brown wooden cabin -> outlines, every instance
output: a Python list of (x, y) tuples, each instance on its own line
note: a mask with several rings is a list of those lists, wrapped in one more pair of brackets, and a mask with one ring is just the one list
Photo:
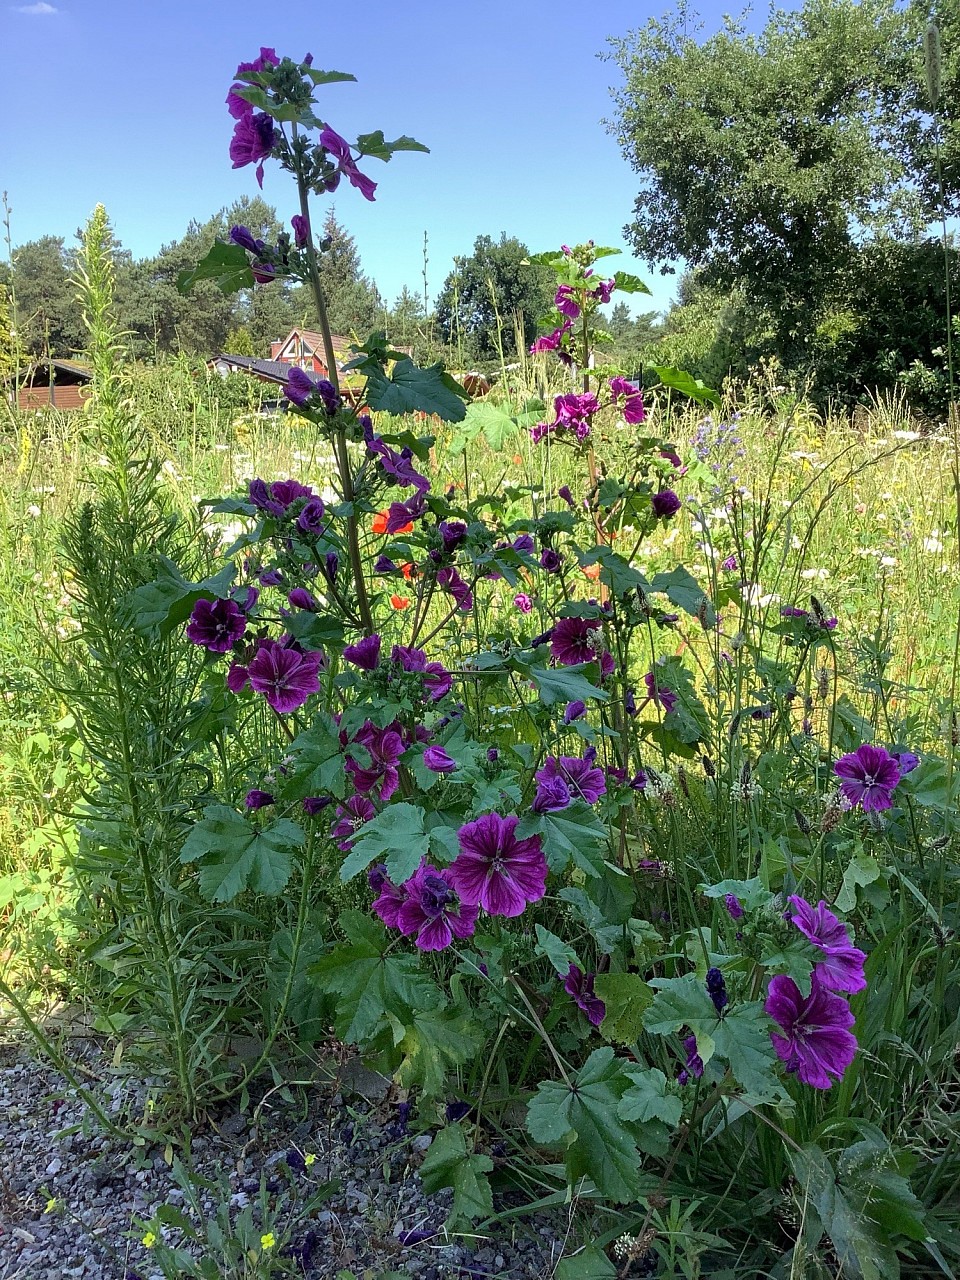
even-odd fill
[(39, 409), (52, 407), (61, 410), (79, 409), (91, 393), (92, 371), (84, 366), (68, 361), (57, 359), (39, 360), (26, 371), (18, 391), (18, 408), (23, 409)]

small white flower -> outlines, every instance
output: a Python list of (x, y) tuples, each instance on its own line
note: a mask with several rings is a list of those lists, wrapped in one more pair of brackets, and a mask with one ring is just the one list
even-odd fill
[(944, 545), (935, 535), (924, 539), (922, 544), (923, 550), (929, 553), (941, 553), (944, 549)]
[(892, 434), (895, 439), (909, 441), (917, 440), (921, 438), (921, 433), (913, 430), (901, 430), (893, 430)]
[(880, 564), (885, 567), (895, 567), (898, 562), (896, 558), (891, 556), (882, 556), (880, 560)]
[(42, 515), (41, 508), (36, 504), (30, 504), (26, 509), (26, 514), (32, 518), (38, 518)]
[(805, 580), (827, 580), (830, 576), (830, 572), (823, 568), (809, 568), (801, 571), (800, 577)]

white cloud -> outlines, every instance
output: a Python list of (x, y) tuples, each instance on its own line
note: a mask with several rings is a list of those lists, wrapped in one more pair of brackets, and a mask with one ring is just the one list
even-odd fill
[(44, 0), (37, 0), (37, 2), (32, 4), (14, 7), (14, 11), (25, 15), (34, 16), (43, 16), (57, 14), (59, 10)]

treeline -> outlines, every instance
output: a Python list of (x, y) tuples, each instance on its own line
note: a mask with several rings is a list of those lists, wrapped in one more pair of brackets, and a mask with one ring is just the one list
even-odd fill
[(611, 128), (641, 184), (625, 234), (638, 256), (655, 266), (678, 259), (688, 268), (677, 305), (667, 319), (668, 339), (662, 352), (716, 384), (728, 375), (742, 377), (762, 362), (818, 403), (855, 403), (877, 390), (904, 387), (915, 403), (941, 414), (949, 398), (946, 279), (952, 279), (954, 300), (960, 295), (956, 249), (940, 243), (941, 219), (960, 216), (960, 5), (951, 0), (860, 0), (805, 0), (797, 10), (772, 10), (763, 30), (754, 35), (742, 20), (724, 18), (722, 30), (704, 41), (691, 6), (683, 0), (671, 14), (611, 42), (611, 58), (623, 72)]
[[(444, 358), (454, 366), (489, 368), (516, 358), (518, 341), (528, 346), (535, 336), (539, 319), (553, 305), (553, 289), (544, 268), (524, 264), (530, 249), (514, 237), (478, 237), (472, 253), (456, 258), (435, 303), (405, 286), (391, 305), (363, 269), (355, 240), (329, 211), (321, 231), (320, 271), (333, 332), (365, 338), (373, 330), (384, 330), (395, 344), (412, 349), (417, 360)], [(172, 356), (209, 357), (218, 352), (269, 358), (270, 344), (295, 326), (317, 327), (311, 295), (305, 286), (278, 280), (226, 298), (212, 282), (201, 282), (186, 296), (177, 289), (178, 276), (202, 258), (216, 238), (227, 238), (231, 227), (240, 223), (271, 244), (283, 230), (274, 208), (259, 198), (243, 199), (202, 222), (192, 222), (182, 238), (164, 246), (155, 256), (137, 260), (114, 238), (112, 249), (117, 268), (116, 305), (118, 325), (128, 334), (131, 354), (144, 361)], [(7, 303), (7, 328), (15, 325), (24, 355), (68, 358), (84, 346), (82, 323), (74, 282), (76, 249), (61, 237), (45, 236), (14, 249), (12, 263), (0, 267)], [(659, 327), (654, 313), (634, 318), (623, 303), (613, 307), (607, 322), (612, 357), (634, 364)]]

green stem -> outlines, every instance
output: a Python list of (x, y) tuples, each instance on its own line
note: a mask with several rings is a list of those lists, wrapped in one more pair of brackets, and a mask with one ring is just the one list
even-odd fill
[[(333, 442), (342, 495), (350, 510), (346, 520), (348, 552), (356, 594), (361, 624), (365, 635), (373, 634), (374, 626), (367, 590), (359, 541), (359, 531), (355, 500), (356, 496), (345, 431), (341, 425), (334, 429)], [(311, 286), (318, 316), (329, 380), (339, 394), (340, 390), (339, 377), (331, 332), (312, 235), (309, 235), (305, 249)], [(301, 214), (310, 227), (308, 190), (302, 174), (297, 171), (297, 182)]]

